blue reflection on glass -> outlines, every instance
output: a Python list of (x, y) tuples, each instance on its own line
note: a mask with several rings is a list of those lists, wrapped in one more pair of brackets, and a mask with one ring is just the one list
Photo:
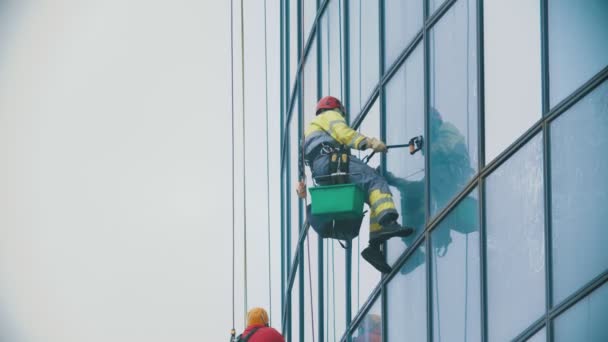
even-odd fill
[[(423, 49), (420, 45), (413, 52), (400, 69), (391, 79), (386, 88), (386, 140), (389, 145), (407, 143), (412, 137), (424, 135), (424, 84)], [(403, 240), (397, 239), (389, 239), (388, 246), (387, 259), (390, 265), (396, 261), (408, 245), (423, 231), (425, 222), (424, 163), (424, 157), (420, 152), (410, 156), (407, 148), (391, 149), (386, 156), (386, 171), (385, 176), (390, 185), (396, 205), (401, 217), (402, 224), (417, 229), (416, 234)]]
[(423, 21), (423, 0), (385, 0), (385, 71), (389, 68), (421, 28)]
[(427, 341), (426, 324), (427, 324), (426, 315), (426, 278), (425, 255), (423, 250), (420, 246), (409, 258), (396, 276), (388, 283), (387, 290), (388, 341), (402, 341), (406, 339), (409, 341)]
[(432, 261), (433, 325), (433, 340), (438, 342), (447, 340), (456, 341), (481, 341), (480, 308), (480, 268), (479, 245), (479, 223), (477, 190), (475, 189), (456, 206), (431, 234), (431, 243), (433, 248)]
[(596, 290), (590, 295), (579, 302), (573, 307), (569, 309), (555, 320), (554, 329), (554, 338), (555, 342), (585, 341), (608, 341), (608, 326), (606, 323), (606, 317), (608, 317), (608, 284), (604, 284), (603, 286)]
[(359, 0), (357, 1), (351, 1), (349, 6), (350, 14), (349, 22), (350, 24), (350, 34), (349, 38), (350, 44), (350, 102), (348, 110), (352, 117), (359, 113), (362, 106), (366, 103), (378, 81), (379, 70), (378, 66), (379, 62), (379, 26), (378, 22), (379, 18), (379, 1)]
[(549, 55), (550, 87), (550, 102), (553, 107), (598, 72), (608, 64), (608, 5), (608, 1), (602, 0), (551, 0), (548, 5), (549, 23)]
[(553, 122), (551, 128), (551, 141), (552, 223), (552, 243), (554, 302), (556, 304), (601, 273), (608, 270), (608, 231), (606, 227), (608, 220), (608, 212), (605, 207), (608, 202), (608, 160), (605, 156), (608, 149), (608, 82), (604, 82), (585, 98)]
[(431, 215), (437, 213), (460, 191), (472, 177), (477, 168), (477, 92), (475, 14), (476, 7), (474, 0), (465, 0), (456, 2), (431, 31), (430, 68), (431, 73), (430, 96), (430, 139), (428, 139), (430, 154)]
[(376, 301), (370, 309), (365, 315), (362, 319), (352, 335), (352, 342), (377, 342), (382, 341), (382, 315), (381, 304), (380, 300), (376, 300)]
[(487, 256), (488, 335), (490, 341), (503, 341), (510, 340), (522, 331), (545, 312), (545, 273), (543, 167), (542, 135), (537, 135), (487, 178), (486, 197)]

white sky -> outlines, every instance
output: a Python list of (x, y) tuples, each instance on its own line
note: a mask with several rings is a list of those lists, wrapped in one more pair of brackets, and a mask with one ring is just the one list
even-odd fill
[[(64, 342), (213, 341), (227, 339), (231, 323), (231, 224), (229, 2), (179, 0), (31, 1), (0, 5), (0, 255), (0, 341)], [(263, 72), (263, 1), (246, 1), (247, 105), (247, 184), (249, 247), (249, 305), (268, 306), (266, 214), (266, 167)], [(271, 111), (271, 206), (278, 206), (278, 110)], [(272, 212), (274, 274), (274, 322), (279, 323), (278, 210)], [(278, 80), (278, 30), (269, 25), (270, 79)], [(242, 164), (237, 163), (237, 249), (242, 251)], [(237, 255), (237, 329), (242, 329), (242, 255)], [(268, 0), (268, 18), (278, 19), (278, 1)], [(241, 137), (240, 95), (237, 100), (237, 137)], [(278, 84), (272, 84), (271, 106), (277, 103)], [(234, 72), (240, 73), (238, 54)], [(242, 155), (238, 139), (237, 158)]]

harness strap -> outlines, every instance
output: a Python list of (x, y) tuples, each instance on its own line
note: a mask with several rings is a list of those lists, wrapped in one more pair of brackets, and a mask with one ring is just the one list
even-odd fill
[(252, 335), (253, 335), (262, 327), (255, 327), (250, 331), (248, 335), (244, 336), (240, 335), (237, 337), (237, 342), (248, 342)]

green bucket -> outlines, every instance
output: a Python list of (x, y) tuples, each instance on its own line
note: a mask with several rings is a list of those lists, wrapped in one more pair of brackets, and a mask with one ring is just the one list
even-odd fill
[(310, 188), (311, 197), (312, 201), (311, 206), (311, 214), (320, 217), (338, 219), (353, 219), (360, 218), (363, 214), (364, 193), (354, 184), (340, 184), (338, 185), (319, 186)]

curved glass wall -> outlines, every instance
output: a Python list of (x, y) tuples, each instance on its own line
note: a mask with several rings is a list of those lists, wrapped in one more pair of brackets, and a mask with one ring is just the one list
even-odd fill
[[(284, 317), (291, 341), (323, 340), (328, 341), (470, 341), (554, 341), (607, 339), (602, 320), (608, 276), (608, 236), (605, 232), (608, 164), (603, 156), (608, 148), (608, 63), (606, 50), (608, 13), (603, 1), (591, 0), (576, 2), (558, 0), (497, 2), (468, 0), (355, 0), (301, 1), (290, 1), (289, 33), (283, 25), (283, 93), (296, 96), (282, 103), (294, 103), (292, 122), (282, 128), (284, 139), (282, 165), (283, 216), (283, 245), (290, 243), (289, 260), (297, 259), (296, 248), (306, 249), (304, 262), (296, 263), (295, 276), (283, 275), (285, 291), (291, 294), (291, 308)], [(392, 272), (384, 277), (359, 256), (369, 240), (368, 217), (346, 251), (337, 240), (319, 240), (314, 231), (309, 231), (311, 264), (306, 243), (298, 246), (297, 236), (305, 218), (293, 190), (298, 174), (298, 152), (301, 132), (313, 118), (316, 101), (325, 94), (340, 97), (347, 106), (347, 121), (363, 134), (379, 137), (389, 145), (407, 144), (412, 138), (421, 137), (422, 149), (411, 155), (408, 148), (396, 148), (374, 157), (369, 163), (388, 180), (402, 224), (415, 228), (415, 234), (405, 239), (392, 239), (382, 247)], [(297, 75), (293, 59), (299, 33), (302, 68)], [(370, 152), (352, 151), (360, 158)]]

